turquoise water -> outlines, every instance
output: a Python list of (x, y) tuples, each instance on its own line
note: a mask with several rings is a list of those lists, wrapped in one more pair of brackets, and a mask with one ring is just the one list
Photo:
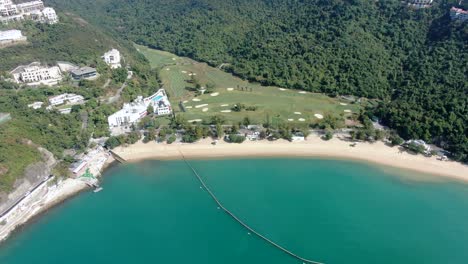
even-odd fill
[[(390, 174), (370, 165), (347, 161), (311, 159), (255, 159), (251, 160), (224, 160), (190, 161), (222, 202), (242, 219), (271, 239), (303, 257), (327, 263), (426, 263), (468, 264), (468, 185), (450, 181), (416, 180)], [(202, 264), (235, 263), (272, 263), (291, 264), (300, 262), (274, 248), (245, 230), (217, 207), (182, 161), (147, 162), (115, 167), (105, 173), (103, 191), (98, 193), (84, 193), (51, 210), (17, 233), (0, 247), (0, 264), (48, 263), (198, 263)]]

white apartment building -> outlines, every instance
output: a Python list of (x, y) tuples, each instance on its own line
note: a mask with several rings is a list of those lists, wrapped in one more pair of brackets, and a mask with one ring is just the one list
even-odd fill
[(147, 111), (148, 106), (153, 106), (155, 114), (159, 116), (171, 114), (172, 113), (172, 109), (166, 93), (164, 89), (160, 89), (154, 94), (144, 99), (140, 96), (132, 103), (124, 104), (123, 108), (119, 111), (108, 117), (108, 124), (111, 129), (117, 127), (126, 126), (137, 123), (140, 119), (144, 117), (148, 114)]
[(0, 0), (0, 22), (8, 23), (10, 21), (19, 21), (25, 19), (31, 19), (31, 20), (53, 24), (58, 22), (58, 17), (54, 9), (49, 7), (44, 7), (43, 1), (39, 0), (15, 4), (10, 0)]
[(104, 54), (104, 56), (102, 57), (106, 64), (110, 66), (113, 69), (120, 68), (121, 66), (121, 57), (120, 52), (116, 49), (112, 49)]
[(459, 20), (464, 21), (468, 20), (468, 10), (464, 10), (460, 8), (452, 7), (450, 11), (450, 16), (452, 20)]
[(62, 75), (60, 70), (58, 66), (48, 67), (43, 66), (38, 62), (34, 62), (26, 66), (20, 66), (16, 68), (10, 72), (14, 79), (17, 83), (25, 83), (32, 86), (41, 84), (49, 86), (56, 85), (62, 79)]
[(16, 42), (25, 41), (28, 39), (24, 36), (23, 36), (21, 31), (19, 30), (7, 30), (5, 31), (0, 31), (0, 46), (10, 44)]
[(79, 104), (84, 102), (84, 97), (80, 95), (74, 94), (64, 93), (66, 94), (56, 95), (58, 96), (49, 97), (49, 104), (52, 106), (54, 106), (66, 104), (70, 105)]

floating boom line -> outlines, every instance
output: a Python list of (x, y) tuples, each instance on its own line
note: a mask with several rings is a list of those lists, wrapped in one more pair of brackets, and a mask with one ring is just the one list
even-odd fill
[(179, 149), (180, 155), (181, 153), (182, 158), (186, 164), (192, 171), (202, 185), (212, 198), (222, 210), (228, 214), (228, 215), (245, 228), (259, 237), (273, 246), (291, 256), (306, 263), (315, 264), (324, 264), (324, 263), (311, 260), (302, 257), (292, 252), (276, 243), (258, 232), (246, 224), (230, 211), (226, 208), (223, 205), (212, 192), (205, 183), (204, 181), (193, 167), (187, 160), (181, 151)]

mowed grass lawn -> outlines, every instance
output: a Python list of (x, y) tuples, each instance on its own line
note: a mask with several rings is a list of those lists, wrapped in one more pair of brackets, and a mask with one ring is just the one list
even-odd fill
[[(242, 121), (244, 117), (249, 117), (253, 123), (264, 123), (268, 115), (271, 120), (305, 124), (314, 123), (319, 120), (315, 115), (321, 115), (332, 114), (348, 116), (358, 112), (360, 107), (356, 104), (348, 104), (322, 94), (283, 89), (276, 87), (267, 87), (245, 81), (221, 70), (211, 67), (204, 63), (199, 63), (187, 58), (182, 58), (167, 52), (147, 48), (143, 46), (136, 46), (145, 56), (150, 61), (152, 66), (160, 68), (160, 76), (164, 87), (168, 93), (176, 113), (183, 115), (188, 120), (207, 119), (214, 115), (223, 115), (230, 123)], [(210, 84), (214, 86), (214, 92), (196, 97), (194, 93), (187, 90), (186, 87), (194, 87), (194, 84), (189, 82), (194, 79), (204, 87)], [(236, 103), (241, 103), (248, 107), (253, 106), (257, 107), (257, 111), (228, 112)], [(179, 102), (183, 102), (186, 112), (182, 112), (179, 106)]]

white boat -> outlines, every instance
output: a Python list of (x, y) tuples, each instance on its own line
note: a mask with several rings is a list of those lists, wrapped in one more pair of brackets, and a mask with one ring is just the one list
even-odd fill
[(99, 187), (95, 189), (94, 192), (95, 193), (99, 192), (104, 189), (101, 187)]

